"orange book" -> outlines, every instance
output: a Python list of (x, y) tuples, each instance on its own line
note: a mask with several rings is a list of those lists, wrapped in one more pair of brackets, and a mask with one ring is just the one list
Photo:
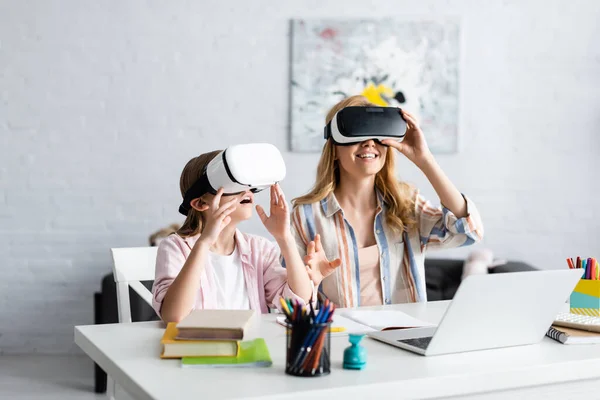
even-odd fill
[(203, 357), (217, 357), (221, 356), (228, 357), (233, 357), (237, 356), (239, 349), (239, 342), (230, 340), (226, 341), (210, 340), (177, 340), (178, 330), (175, 323), (169, 323), (166, 328), (161, 341), (163, 348), (161, 358)]

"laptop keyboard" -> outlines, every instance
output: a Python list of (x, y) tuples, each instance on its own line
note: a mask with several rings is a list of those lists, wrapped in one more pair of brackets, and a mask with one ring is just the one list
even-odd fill
[(398, 342), (406, 343), (407, 344), (424, 350), (427, 349), (427, 348), (429, 344), (432, 339), (432, 337), (420, 337), (422, 338), (417, 338), (398, 340)]

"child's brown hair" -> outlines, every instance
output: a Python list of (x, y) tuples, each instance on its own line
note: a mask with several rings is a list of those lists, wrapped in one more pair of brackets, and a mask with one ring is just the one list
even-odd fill
[[(206, 167), (222, 150), (214, 151), (202, 154), (188, 161), (182, 172), (180, 179), (180, 189), (182, 197), (185, 197), (185, 194), (199, 178), (200, 179)], [(177, 234), (183, 237), (187, 237), (196, 235), (202, 232), (204, 222), (205, 224), (203, 213), (193, 208), (190, 208), (185, 221), (181, 227), (177, 230)]]

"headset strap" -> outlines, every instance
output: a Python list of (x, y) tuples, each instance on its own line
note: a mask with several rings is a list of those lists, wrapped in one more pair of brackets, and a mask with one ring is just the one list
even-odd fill
[(207, 193), (216, 194), (216, 191), (211, 186), (207, 175), (205, 170), (203, 174), (186, 192), (183, 201), (178, 209), (180, 213), (187, 216), (189, 211), (192, 207), (191, 206), (191, 201)]

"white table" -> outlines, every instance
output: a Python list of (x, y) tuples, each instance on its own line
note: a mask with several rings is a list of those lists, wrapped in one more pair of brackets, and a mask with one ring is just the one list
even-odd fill
[[(392, 398), (430, 398), (452, 396), (501, 399), (514, 397), (519, 393), (527, 398), (572, 398), (594, 393), (582, 398), (596, 398), (600, 387), (600, 345), (563, 345), (548, 338), (536, 345), (430, 357), (425, 357), (366, 338), (362, 342), (368, 353), (367, 369), (360, 371), (342, 370), (343, 349), (349, 346), (347, 336), (332, 337), (331, 344), (332, 370), (330, 375), (323, 377), (304, 378), (285, 375), (285, 329), (275, 322), (275, 314), (258, 317), (253, 334), (266, 338), (273, 361), (272, 368), (186, 369), (180, 368), (180, 360), (159, 360), (164, 324), (157, 322), (79, 326), (75, 327), (75, 342), (121, 386), (135, 398), (161, 400), (203, 398), (223, 398), (298, 399), (302, 400), (387, 397)], [(415, 317), (434, 323), (439, 321), (449, 302), (430, 302), (387, 306), (381, 308), (401, 310)]]

